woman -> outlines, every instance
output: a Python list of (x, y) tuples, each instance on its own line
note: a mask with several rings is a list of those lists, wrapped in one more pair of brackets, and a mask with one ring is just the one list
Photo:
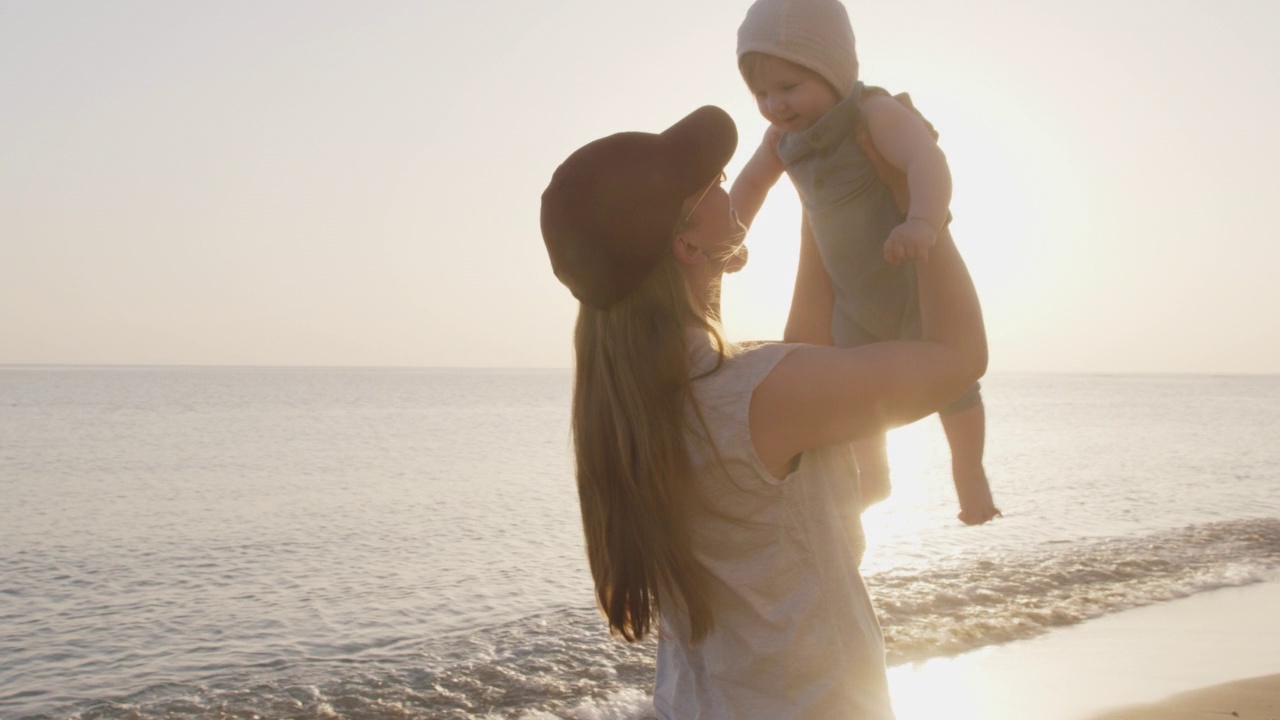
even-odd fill
[(929, 415), (964, 392), (985, 371), (986, 347), (980, 312), (968, 274), (949, 236), (940, 238), (928, 264), (918, 267), (923, 340), (881, 343), (851, 349), (779, 344), (731, 348), (717, 332), (720, 276), (742, 266), (742, 231), (720, 181), (737, 144), (736, 128), (722, 109), (704, 106), (660, 134), (619, 133), (578, 149), (558, 168), (542, 199), (542, 231), (554, 272), (581, 302), (575, 335), (576, 369), (573, 415), (577, 478), (587, 550), (598, 602), (614, 633), (635, 642), (658, 626), (658, 668), (653, 704), (660, 718), (891, 718), (880, 630), (857, 568), (863, 545), (850, 441)]

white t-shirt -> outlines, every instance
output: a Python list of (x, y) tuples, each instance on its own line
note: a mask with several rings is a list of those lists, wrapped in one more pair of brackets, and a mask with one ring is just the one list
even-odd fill
[[(859, 514), (856, 464), (847, 444), (805, 452), (796, 470), (782, 480), (775, 479), (760, 462), (750, 438), (747, 416), (755, 387), (795, 345), (765, 344), (740, 352), (710, 376), (693, 381), (693, 391), (724, 466), (699, 432), (689, 438), (696, 480), (707, 506), (693, 517), (693, 554), (709, 575), (708, 593), (715, 626), (698, 646), (689, 646), (686, 618), (665, 604), (660, 626), (654, 708), (663, 720), (702, 720), (726, 718), (889, 720), (893, 717), (885, 674), (883, 638), (858, 568), (864, 546)], [(692, 352), (695, 376), (714, 366), (716, 352), (701, 340)]]

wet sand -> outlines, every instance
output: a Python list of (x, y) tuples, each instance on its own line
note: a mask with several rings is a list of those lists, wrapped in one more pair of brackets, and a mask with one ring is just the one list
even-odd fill
[(1217, 685), (1179, 694), (1155, 703), (1125, 708), (1096, 715), (1092, 720), (1221, 720), (1225, 718), (1239, 718), (1243, 720), (1280, 720), (1280, 674), (1276, 674)]
[(1200, 593), (1186, 598), (1106, 616), (1051, 632), (1038, 638), (988, 648), (952, 658), (938, 658), (925, 663), (890, 668), (890, 682), (898, 720), (935, 720), (941, 716), (961, 720), (1115, 720), (1203, 718), (1280, 720), (1280, 614), (1280, 582), (1273, 581)]

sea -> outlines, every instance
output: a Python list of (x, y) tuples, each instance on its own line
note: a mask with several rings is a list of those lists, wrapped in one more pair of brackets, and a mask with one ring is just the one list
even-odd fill
[[(655, 645), (614, 640), (594, 606), (581, 536), (568, 425), (571, 377), (566, 370), (0, 366), (0, 719), (365, 718), (634, 720), (650, 717)], [(988, 474), (1003, 517), (981, 528), (959, 524), (945, 440), (935, 417), (890, 433), (894, 497), (863, 515), (869, 547), (862, 568), (880, 614), (890, 664), (916, 663), (1029, 638), (1136, 607), (1280, 578), (1280, 376), (994, 374), (985, 379)]]

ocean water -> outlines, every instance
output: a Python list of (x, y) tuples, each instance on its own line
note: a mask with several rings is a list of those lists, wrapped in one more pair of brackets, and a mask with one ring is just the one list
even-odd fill
[[(0, 718), (400, 718), (627, 719), (648, 717), (654, 647), (613, 642), (593, 607), (571, 471), (568, 372), (349, 369), (57, 368), (0, 367)], [(979, 529), (958, 524), (943, 433), (930, 419), (890, 435), (895, 496), (864, 515), (869, 544), (863, 570), (880, 611), (891, 663), (915, 661), (1030, 637), (1116, 611), (1280, 576), (1280, 377), (995, 375), (983, 381), (988, 410), (987, 468), (1004, 518)]]

